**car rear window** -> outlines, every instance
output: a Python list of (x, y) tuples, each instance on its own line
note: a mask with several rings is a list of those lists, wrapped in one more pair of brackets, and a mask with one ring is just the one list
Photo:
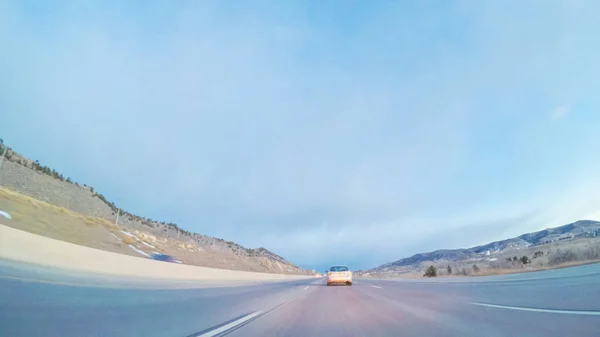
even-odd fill
[(348, 267), (346, 266), (332, 266), (330, 269), (331, 272), (342, 272), (349, 271)]

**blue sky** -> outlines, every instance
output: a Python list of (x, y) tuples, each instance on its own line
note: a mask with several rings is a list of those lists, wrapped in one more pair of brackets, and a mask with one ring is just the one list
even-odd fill
[(177, 222), (182, 228), (239, 242), (248, 247), (263, 246), (306, 268), (322, 268), (333, 263), (346, 263), (355, 268), (370, 267), (420, 252), (441, 248), (466, 247), (580, 219), (600, 219), (600, 58), (598, 2), (587, 1), (395, 1), (284, 1), (64, 1), (58, 2), (0, 0), (0, 110), (2, 114), (0, 133), (9, 145), (79, 181), (93, 186), (124, 209), (150, 218)]

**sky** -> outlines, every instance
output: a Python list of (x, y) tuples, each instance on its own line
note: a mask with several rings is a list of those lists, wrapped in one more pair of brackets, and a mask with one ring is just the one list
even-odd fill
[(174, 222), (184, 229), (237, 242), (248, 247), (265, 247), (305, 268), (322, 270), (331, 264), (346, 263), (354, 269), (374, 267), (412, 254), (443, 248), (468, 247), (582, 219), (600, 219), (600, 21), (595, 19), (600, 7), (597, 1), (166, 1), (0, 1), (0, 137), (19, 152), (94, 188), (126, 211), (155, 219)]

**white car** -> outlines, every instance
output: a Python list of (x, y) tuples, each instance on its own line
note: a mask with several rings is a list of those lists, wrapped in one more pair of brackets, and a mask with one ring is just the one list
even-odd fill
[(334, 284), (341, 284), (352, 285), (352, 273), (347, 266), (343, 265), (336, 265), (331, 267), (327, 273), (327, 286)]

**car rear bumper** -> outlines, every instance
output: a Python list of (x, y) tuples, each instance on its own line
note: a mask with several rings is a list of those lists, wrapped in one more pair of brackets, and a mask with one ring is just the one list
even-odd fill
[(327, 282), (328, 283), (352, 283), (352, 278), (339, 278), (329, 279), (328, 277)]

